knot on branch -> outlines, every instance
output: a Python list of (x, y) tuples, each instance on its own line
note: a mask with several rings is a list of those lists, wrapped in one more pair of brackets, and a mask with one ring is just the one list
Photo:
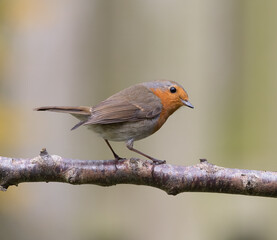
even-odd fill
[(207, 174), (214, 174), (221, 170), (224, 170), (224, 168), (213, 164), (208, 162), (207, 159), (200, 159), (200, 163), (196, 166), (198, 166), (200, 170), (204, 170)]
[(244, 175), (246, 174), (241, 174), (242, 181), (243, 185), (248, 192), (251, 193), (251, 192), (256, 186), (259, 180), (259, 178), (254, 174)]
[(36, 164), (41, 167), (48, 168), (51, 166), (58, 165), (61, 163), (62, 159), (61, 157), (56, 155), (52, 155), (52, 156), (48, 154), (47, 150), (44, 147), (40, 152), (39, 156), (36, 157), (30, 160), (30, 163), (35, 164)]

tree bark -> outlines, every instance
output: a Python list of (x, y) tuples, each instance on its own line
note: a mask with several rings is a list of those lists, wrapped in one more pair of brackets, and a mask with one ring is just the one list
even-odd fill
[(277, 197), (277, 172), (235, 169), (220, 167), (207, 162), (205, 159), (200, 160), (200, 163), (192, 166), (176, 166), (168, 164), (154, 165), (149, 161), (134, 158), (121, 160), (117, 162), (114, 160), (81, 160), (65, 159), (56, 155), (49, 155), (44, 148), (37, 157), (30, 159), (0, 157), (0, 190), (5, 191), (10, 186), (25, 182), (61, 182), (73, 184), (94, 184), (102, 186), (110, 186), (118, 184), (133, 184), (150, 186), (158, 188), (171, 195), (176, 195), (183, 192), (211, 192), (235, 194), (270, 197)]

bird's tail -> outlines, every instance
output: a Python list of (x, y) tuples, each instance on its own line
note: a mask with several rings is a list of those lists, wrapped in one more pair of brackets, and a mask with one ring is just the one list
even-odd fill
[(88, 118), (91, 114), (92, 109), (91, 107), (83, 106), (75, 107), (69, 106), (71, 107), (57, 106), (47, 106), (43, 107), (39, 107), (34, 109), (36, 111), (48, 111), (64, 113), (68, 113), (82, 121), (80, 122), (74, 126), (71, 130), (73, 130), (82, 125), (86, 122)]
[(90, 115), (91, 113), (91, 107), (82, 106), (78, 107), (74, 107), (54, 106), (46, 106), (44, 107), (40, 107), (33, 109), (36, 111), (49, 111), (65, 113), (73, 114), (84, 115)]

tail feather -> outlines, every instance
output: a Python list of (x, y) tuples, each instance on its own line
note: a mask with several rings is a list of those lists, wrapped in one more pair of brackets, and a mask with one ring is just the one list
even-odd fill
[(44, 106), (46, 107), (41, 107), (33, 109), (36, 111), (50, 111), (55, 112), (68, 113), (72, 114), (87, 115), (87, 116), (91, 114), (91, 107), (82, 106), (78, 107), (74, 107), (54, 106)]
[(91, 107), (82, 106), (78, 107), (68, 107), (58, 106), (60, 107), (54, 106), (44, 106), (46, 107), (41, 107), (33, 109), (36, 111), (47, 111), (64, 113), (68, 113), (79, 119), (80, 120), (82, 120), (74, 126), (71, 130), (73, 130), (77, 128), (87, 122), (88, 117), (91, 115)]
[(86, 120), (81, 121), (78, 123), (72, 128), (71, 129), (71, 130), (75, 130), (77, 128), (81, 126), (87, 122), (87, 118)]

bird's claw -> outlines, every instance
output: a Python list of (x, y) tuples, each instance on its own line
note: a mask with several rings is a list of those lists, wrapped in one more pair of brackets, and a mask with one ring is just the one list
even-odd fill
[(159, 165), (167, 163), (166, 162), (166, 160), (150, 159), (152, 160), (154, 165)]
[(123, 161), (127, 159), (125, 158), (121, 158), (123, 157), (116, 156), (114, 160), (115, 160), (115, 164), (119, 163), (118, 162), (122, 160)]

